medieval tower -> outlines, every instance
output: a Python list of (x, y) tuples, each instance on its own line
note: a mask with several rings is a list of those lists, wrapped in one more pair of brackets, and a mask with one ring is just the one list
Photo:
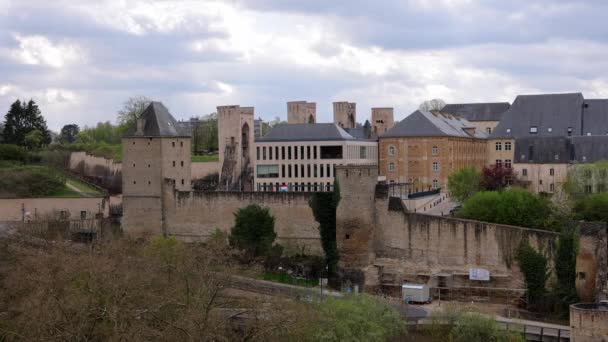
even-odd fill
[(309, 124), (316, 123), (316, 103), (312, 102), (300, 101), (293, 101), (291, 102), (287, 102), (288, 123), (290, 124), (311, 123)]
[(384, 107), (386, 108), (372, 108), (371, 118), (372, 132), (371, 132), (373, 137), (377, 137), (392, 128), (394, 124), (394, 119), (393, 108)]
[(253, 191), (253, 173), (252, 152), (254, 140), (254, 107), (241, 107), (237, 105), (231, 106), (217, 106), (218, 122), (219, 160), (221, 167), (221, 172), (219, 182), (219, 190)]
[(356, 128), (356, 103), (344, 102), (333, 102), (333, 109), (334, 123), (343, 128)]
[(191, 190), (191, 137), (183, 132), (175, 119), (161, 102), (151, 102), (143, 112), (141, 116), (126, 132), (122, 139), (122, 150), (123, 228), (128, 234), (143, 236), (164, 234), (162, 211), (162, 189), (165, 179), (174, 180), (176, 190), (187, 191)]

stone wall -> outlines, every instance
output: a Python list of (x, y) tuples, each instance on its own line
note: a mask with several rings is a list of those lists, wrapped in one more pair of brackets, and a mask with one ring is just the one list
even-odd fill
[(90, 155), (85, 152), (71, 152), (68, 166), (70, 171), (92, 181), (102, 187), (109, 190), (113, 193), (122, 193), (122, 167), (121, 163), (117, 163), (110, 159)]
[(275, 193), (253, 192), (182, 192), (174, 190), (172, 182), (166, 180), (162, 198), (164, 230), (168, 235), (172, 235), (187, 241), (200, 241), (209, 238), (217, 228), (228, 233), (234, 223), (234, 213), (239, 209), (253, 203), (269, 208), (271, 213), (275, 218), (275, 229), (277, 233), (277, 241), (289, 250), (303, 250), (308, 254), (321, 254), (318, 226), (308, 203), (312, 193)]
[(215, 162), (191, 162), (191, 176), (192, 180), (205, 178), (204, 177), (215, 173), (219, 174), (221, 167), (219, 161)]
[(48, 219), (59, 219), (62, 211), (65, 212), (63, 219), (80, 219), (83, 211), (86, 219), (94, 219), (97, 213), (102, 213), (104, 217), (108, 217), (109, 210), (109, 206), (106, 198), (102, 197), (89, 198), (77, 197), (72, 198), (22, 198), (0, 199), (0, 221), (32, 221)]
[(608, 305), (588, 304), (575, 304), (570, 307), (570, 340), (573, 342), (604, 342), (608, 341)]

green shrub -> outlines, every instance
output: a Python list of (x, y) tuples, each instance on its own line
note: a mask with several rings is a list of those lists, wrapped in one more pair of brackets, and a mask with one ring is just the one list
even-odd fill
[(512, 225), (531, 228), (545, 228), (547, 220), (551, 213), (550, 204), (548, 200), (539, 196), (522, 189), (510, 189), (502, 192), (493, 192), (483, 191), (476, 194), (463, 203), (463, 207), (458, 213), (458, 217), (469, 219), (495, 223)]
[(521, 334), (501, 330), (498, 325), (495, 319), (493, 318), (474, 313), (467, 313), (458, 318), (458, 322), (452, 332), (453, 340), (455, 342), (491, 341), (500, 342), (523, 342), (525, 340)]
[(234, 213), (235, 219), (235, 224), (232, 228), (229, 238), (230, 245), (239, 249), (247, 251), (247, 253), (253, 256), (260, 256), (267, 255), (271, 249), (277, 234), (274, 229), (275, 218), (269, 214), (268, 208), (263, 208), (256, 204), (251, 204), (244, 208), (240, 208)]
[(41, 197), (50, 196), (59, 192), (65, 187), (65, 175), (51, 168), (38, 166), (19, 166), (0, 169), (0, 195), (7, 197)]
[(405, 324), (399, 314), (385, 302), (368, 295), (362, 294), (348, 296), (344, 298), (326, 298), (318, 305), (317, 314), (317, 320), (310, 326), (309, 335), (313, 341), (386, 341), (399, 336), (405, 333)]
[(474, 167), (464, 167), (448, 176), (448, 187), (450, 196), (461, 204), (480, 190), (481, 172)]
[(336, 212), (338, 204), (340, 200), (340, 194), (338, 182), (334, 181), (334, 192), (320, 192), (314, 193), (309, 203), (316, 221), (319, 223), (319, 229), (322, 247), (324, 252), (327, 266), (330, 276), (336, 273), (339, 255), (337, 248), (336, 235)]
[(21, 147), (16, 145), (10, 144), (0, 144), (0, 160), (8, 161), (25, 162), (28, 157), (28, 153)]
[(523, 274), (527, 289), (528, 304), (528, 308), (534, 310), (538, 310), (544, 305), (543, 300), (545, 296), (546, 292), (545, 284), (549, 276), (548, 265), (547, 258), (530, 246), (528, 242), (524, 240), (518, 250), (516, 258), (520, 269)]
[(575, 218), (580, 220), (591, 221), (595, 221), (608, 222), (608, 193), (599, 193), (597, 194), (593, 194), (582, 198), (575, 203), (574, 208)]

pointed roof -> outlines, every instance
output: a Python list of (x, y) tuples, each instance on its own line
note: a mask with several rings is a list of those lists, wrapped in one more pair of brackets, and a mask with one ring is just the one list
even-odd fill
[(124, 137), (190, 137), (187, 133), (182, 130), (181, 126), (169, 112), (167, 108), (160, 102), (153, 101), (145, 108), (140, 117), (144, 122), (143, 131), (138, 133), (138, 123), (136, 122), (131, 125), (127, 130)]
[(499, 102), (495, 103), (473, 103), (451, 104), (447, 104), (439, 111), (452, 114), (459, 114), (469, 121), (500, 121), (504, 113), (510, 108), (510, 104), (507, 102)]
[(357, 140), (356, 138), (349, 134), (343, 129), (334, 123), (324, 123), (306, 124), (303, 123), (299, 124), (279, 124), (272, 128), (270, 132), (263, 137), (257, 138), (255, 142), (269, 142), (292, 141), (329, 141), (352, 140)]
[(470, 122), (463, 118), (446, 113), (441, 113), (437, 112), (433, 113), (426, 111), (417, 110), (399, 122), (385, 133), (380, 135), (380, 138), (393, 137), (428, 137), (443, 136), (466, 137), (471, 137), (483, 139), (487, 137), (486, 133), (476, 129), (472, 137), (464, 130), (476, 127)]

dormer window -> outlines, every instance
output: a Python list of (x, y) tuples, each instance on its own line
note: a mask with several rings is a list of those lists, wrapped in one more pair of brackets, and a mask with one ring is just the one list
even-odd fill
[(508, 127), (506, 130), (506, 133), (510, 133), (511, 131), (510, 127), (509, 129)]
[(548, 129), (547, 127), (547, 132), (551, 133), (552, 132), (552, 128), (550, 126)]
[(587, 136), (591, 136), (591, 132), (587, 132), (586, 134)]
[(572, 127), (568, 127), (567, 131), (567, 135), (570, 136), (572, 135), (573, 129)]
[(530, 134), (537, 134), (538, 132), (538, 127), (536, 126), (530, 126), (530, 131), (529, 129)]

